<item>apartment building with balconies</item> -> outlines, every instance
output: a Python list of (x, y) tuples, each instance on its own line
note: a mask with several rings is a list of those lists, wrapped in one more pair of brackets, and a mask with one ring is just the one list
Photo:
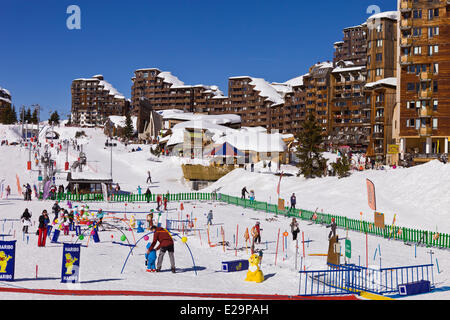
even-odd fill
[(12, 101), (11, 94), (8, 90), (1, 87), (0, 88), (0, 122), (7, 120), (5, 118), (7, 114), (7, 111), (11, 109), (12, 105)]
[(366, 56), (367, 44), (366, 39), (367, 27), (365, 23), (363, 24), (346, 28), (343, 31), (344, 36), (342, 41), (334, 42), (334, 47), (335, 51), (334, 54), (333, 63), (337, 63), (339, 61), (348, 61), (352, 62), (356, 66), (364, 66), (366, 63)]
[(71, 117), (71, 121), (75, 124), (80, 126), (93, 127), (98, 126), (102, 127), (109, 117), (114, 115), (123, 116), (129, 103), (125, 97), (114, 88), (111, 84), (104, 80), (103, 75), (97, 75), (90, 78), (82, 78), (73, 80), (71, 87), (72, 100)]
[(11, 94), (8, 90), (1, 87), (0, 88), (0, 110), (5, 108), (7, 107), (11, 107), (11, 102), (12, 104), (11, 98)]
[(450, 131), (450, 0), (399, 0), (398, 4), (400, 13), (399, 31), (400, 37), (400, 52), (399, 63), (400, 67), (399, 110), (399, 139), (401, 159), (407, 160), (413, 163), (420, 163), (439, 158), (444, 154), (448, 154)]
[(138, 118), (138, 132), (142, 133), (146, 123), (149, 119), (151, 111), (168, 110), (181, 110), (185, 112), (212, 114), (219, 114), (223, 112), (227, 97), (223, 95), (223, 93), (217, 86), (195, 85), (187, 85), (177, 77), (170, 72), (162, 71), (157, 68), (136, 69), (132, 80), (133, 84), (131, 90), (131, 101), (133, 112)]
[(330, 80), (331, 93), (330, 110), (330, 128), (329, 141), (330, 145), (336, 147), (344, 145), (348, 145), (355, 151), (366, 151), (368, 144), (368, 135), (367, 128), (363, 126), (363, 121), (367, 119), (363, 118), (362, 107), (364, 100), (363, 90), (366, 82), (366, 66), (355, 66), (353, 62), (349, 61), (340, 61), (335, 64), (335, 68), (332, 70)]
[(326, 61), (328, 62), (320, 62), (310, 67), (308, 74), (304, 75), (303, 79), (305, 90), (305, 96), (306, 113), (312, 112), (322, 127), (323, 136), (329, 136), (332, 129), (330, 112), (331, 96), (331, 73), (334, 67), (332, 62)]
[(373, 15), (367, 21), (367, 82), (364, 87), (364, 102), (362, 110), (364, 125), (369, 135), (369, 143), (366, 155), (375, 158), (376, 161), (392, 164), (397, 162), (395, 156), (388, 153), (388, 146), (395, 143), (392, 133), (393, 127), (393, 116), (396, 103), (397, 75), (397, 63), (396, 59), (397, 55), (398, 38), (397, 34), (399, 11), (390, 11)]

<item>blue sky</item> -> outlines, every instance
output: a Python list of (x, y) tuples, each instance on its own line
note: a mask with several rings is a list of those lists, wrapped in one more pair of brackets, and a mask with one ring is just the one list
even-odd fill
[[(366, 10), (374, 4), (384, 11), (396, 10), (396, 0), (382, 0), (306, 1), (296, 0), (260, 1), (254, 0), (226, 1), (182, 0), (166, 1), (144, 0), (113, 1), (107, 0), (2, 0), (0, 6), (0, 86), (11, 91), (16, 108), (39, 103), (43, 108), (42, 119), (48, 118), (49, 111), (57, 110), (64, 116), (70, 113), (71, 103), (70, 87), (73, 79), (101, 74), (126, 97), (130, 99), (133, 71), (140, 68), (156, 67), (164, 71), (170, 71), (187, 84), (218, 85), (226, 94), (228, 77), (246, 75), (264, 78), (271, 82), (282, 82), (307, 72), (309, 67), (319, 61), (331, 60), (333, 55), (333, 43), (343, 39), (342, 28), (363, 23), (370, 15)], [(70, 30), (66, 27), (67, 9), (71, 5), (78, 5), (81, 10), (81, 30)]]

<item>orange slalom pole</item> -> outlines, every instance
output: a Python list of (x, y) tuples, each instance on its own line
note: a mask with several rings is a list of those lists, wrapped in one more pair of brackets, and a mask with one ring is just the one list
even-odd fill
[(223, 227), (221, 227), (222, 234), (223, 244), (223, 250), (225, 253), (225, 232)]

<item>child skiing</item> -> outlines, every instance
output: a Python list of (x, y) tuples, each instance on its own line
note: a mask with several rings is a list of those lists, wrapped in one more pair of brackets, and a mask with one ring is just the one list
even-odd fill
[(25, 209), (24, 213), (22, 214), (21, 218), (23, 225), (23, 233), (27, 234), (28, 232), (29, 226), (31, 226), (32, 225), (31, 220), (32, 215), (31, 214), (28, 210), (29, 209)]
[(148, 242), (147, 247), (147, 251), (145, 254), (145, 264), (147, 268), (146, 271), (149, 272), (156, 272), (156, 266), (155, 264), (157, 255), (156, 254), (156, 250), (151, 250), (149, 253), (148, 250), (152, 244)]
[(207, 216), (207, 225), (212, 225), (213, 216), (213, 212), (214, 211), (210, 210)]
[(296, 218), (293, 218), (291, 224), (290, 224), (292, 236), (293, 236), (293, 241), (297, 240), (297, 236), (300, 231), (298, 222), (297, 222)]

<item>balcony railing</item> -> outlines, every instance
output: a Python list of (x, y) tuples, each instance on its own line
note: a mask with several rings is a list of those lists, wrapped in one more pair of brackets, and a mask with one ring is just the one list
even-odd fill
[(382, 132), (374, 132), (373, 134), (373, 138), (376, 139), (384, 139), (384, 133)]
[(419, 93), (419, 97), (422, 99), (431, 99), (432, 97), (432, 92), (429, 90), (421, 90)]
[(419, 128), (419, 135), (423, 137), (431, 136), (432, 134), (432, 127), (430, 126), (426, 126), (428, 127), (423, 127)]
[(410, 19), (404, 19), (401, 21), (400, 28), (402, 30), (404, 30), (412, 28), (412, 20)]
[(400, 11), (403, 12), (408, 12), (412, 10), (413, 5), (411, 1), (402, 1), (400, 7)]
[(403, 65), (405, 65), (412, 64), (413, 60), (411, 56), (407, 55), (403, 55), (402, 57), (401, 55), (401, 59), (400, 63)]
[(430, 108), (419, 108), (418, 111), (418, 116), (422, 118), (428, 117), (432, 117), (433, 115), (433, 110)]
[(420, 79), (423, 81), (431, 81), (433, 76), (434, 75), (430, 72), (421, 72), (419, 75)]
[(408, 47), (412, 46), (413, 42), (413, 39), (409, 37), (403, 37), (401, 40), (401, 46), (404, 47)]

